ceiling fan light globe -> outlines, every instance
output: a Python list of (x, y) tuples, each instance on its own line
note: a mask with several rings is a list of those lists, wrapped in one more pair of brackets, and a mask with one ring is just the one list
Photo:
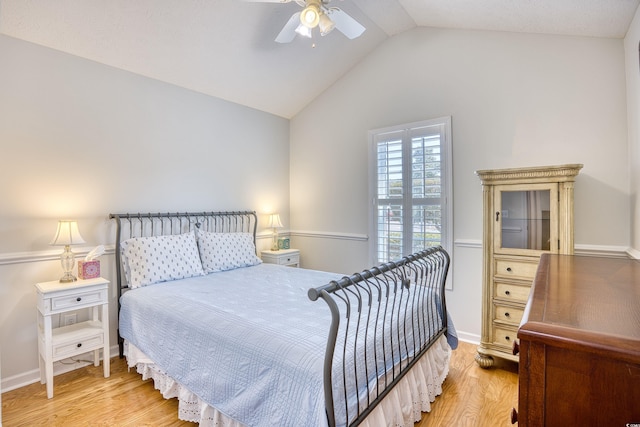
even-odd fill
[(312, 29), (306, 26), (301, 23), (295, 30), (296, 33), (300, 34), (300, 35), (308, 38), (312, 38)]
[(322, 36), (324, 36), (328, 34), (335, 28), (335, 24), (333, 22), (326, 14), (322, 14), (320, 17), (319, 22), (319, 27), (321, 35)]
[(303, 25), (309, 28), (315, 28), (320, 21), (320, 11), (317, 5), (311, 4), (303, 9), (300, 15), (300, 20)]

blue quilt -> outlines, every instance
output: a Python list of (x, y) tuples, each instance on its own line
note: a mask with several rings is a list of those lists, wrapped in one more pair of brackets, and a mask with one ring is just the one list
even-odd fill
[(323, 389), (323, 361), (330, 319), (329, 309), (323, 301), (309, 301), (306, 290), (342, 278), (338, 274), (286, 267), (270, 264), (260, 265), (152, 285), (126, 292), (121, 298), (120, 334), (146, 354), (165, 372), (222, 413), (249, 426), (322, 426), (327, 425)]

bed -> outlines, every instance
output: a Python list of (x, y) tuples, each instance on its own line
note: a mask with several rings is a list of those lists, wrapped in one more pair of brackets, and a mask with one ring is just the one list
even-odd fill
[(118, 331), (120, 355), (146, 379), (151, 377), (165, 398), (179, 398), (179, 418), (206, 426), (412, 426), (442, 391), (441, 386), (447, 374), (450, 355), (457, 342), (446, 308), (444, 286), (449, 266), (449, 255), (439, 246), (350, 276), (262, 263), (256, 253), (257, 214), (253, 211), (225, 212), (110, 214), (116, 224), (116, 265), (119, 317)]

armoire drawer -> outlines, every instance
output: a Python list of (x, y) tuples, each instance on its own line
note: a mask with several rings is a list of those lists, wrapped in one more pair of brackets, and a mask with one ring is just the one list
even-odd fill
[(506, 306), (498, 304), (494, 304), (494, 319), (497, 320), (509, 323), (516, 327), (520, 325), (524, 312), (524, 307), (520, 308)]
[(530, 291), (530, 285), (517, 284), (494, 280), (494, 297), (502, 300), (516, 302), (526, 304)]
[(509, 352), (513, 348), (513, 344), (517, 337), (517, 326), (513, 329), (494, 326), (493, 331), (493, 342), (495, 345), (504, 346)]
[(495, 256), (494, 273), (496, 277), (506, 277), (525, 280), (531, 282), (533, 279), (537, 270), (539, 260), (531, 258), (513, 259), (515, 258), (506, 258)]

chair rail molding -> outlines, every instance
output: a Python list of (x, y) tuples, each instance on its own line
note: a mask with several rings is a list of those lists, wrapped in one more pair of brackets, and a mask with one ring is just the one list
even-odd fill
[(335, 239), (346, 240), (365, 241), (369, 241), (369, 236), (365, 234), (361, 234), (340, 232), (313, 231), (301, 230), (291, 230), (290, 233), (291, 236), (316, 238)]

